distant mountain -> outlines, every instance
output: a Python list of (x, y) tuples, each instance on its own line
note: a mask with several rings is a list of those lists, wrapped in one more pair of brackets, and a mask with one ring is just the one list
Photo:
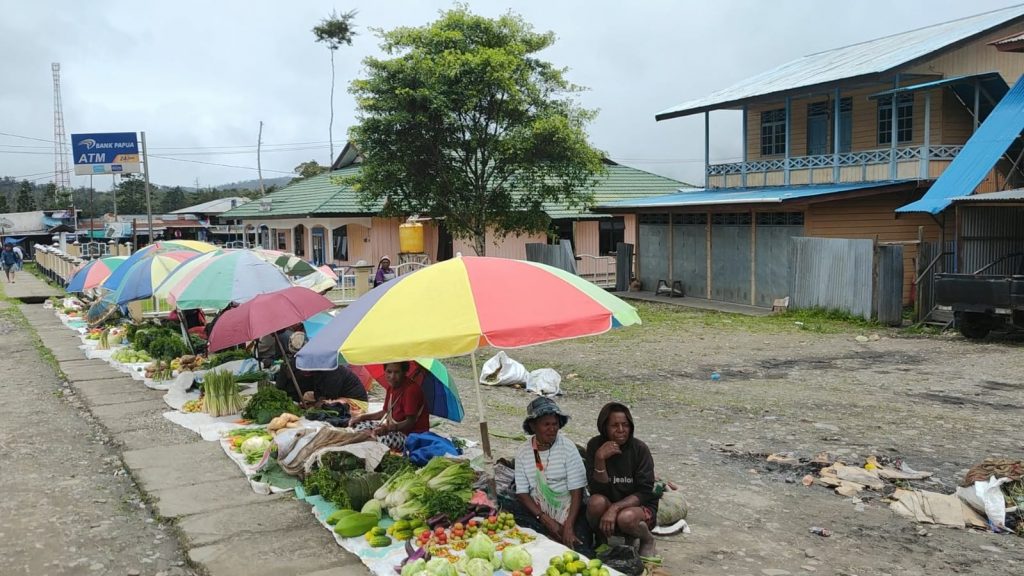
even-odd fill
[[(239, 189), (257, 191), (259, 190), (259, 179), (250, 180), (235, 182), (216, 186), (215, 189), (220, 190)], [(275, 185), (279, 188), (289, 183), (294, 177), (286, 176), (287, 177), (267, 178), (263, 180), (265, 189)]]

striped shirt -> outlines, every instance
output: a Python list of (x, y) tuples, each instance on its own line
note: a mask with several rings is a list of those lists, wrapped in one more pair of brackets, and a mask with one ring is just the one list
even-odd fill
[(533, 446), (532, 436), (517, 450), (515, 458), (515, 478), (517, 494), (530, 494), (534, 501), (538, 503), (542, 511), (561, 523), (565, 521), (571, 501), (570, 491), (587, 487), (586, 471), (583, 460), (574, 444), (559, 433), (550, 449), (539, 453), (543, 469), (544, 480), (550, 490), (548, 494), (558, 498), (547, 498), (541, 489)]

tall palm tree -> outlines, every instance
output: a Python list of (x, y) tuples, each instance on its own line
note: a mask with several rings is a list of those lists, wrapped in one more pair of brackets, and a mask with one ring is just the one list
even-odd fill
[(332, 78), (330, 98), (330, 117), (329, 130), (330, 152), (331, 156), (328, 166), (332, 165), (334, 161), (333, 133), (335, 73), (334, 53), (342, 44), (351, 46), (352, 39), (355, 35), (353, 21), (357, 11), (353, 10), (339, 15), (336, 11), (332, 11), (330, 16), (321, 20), (321, 23), (312, 29), (317, 42), (322, 42), (326, 44), (330, 52)]

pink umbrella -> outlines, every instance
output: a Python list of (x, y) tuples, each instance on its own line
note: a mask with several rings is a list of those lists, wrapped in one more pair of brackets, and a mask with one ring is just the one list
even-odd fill
[(209, 340), (209, 350), (214, 351), (258, 339), (301, 322), (320, 312), (333, 308), (333, 303), (326, 298), (305, 288), (294, 286), (273, 292), (258, 295), (237, 307), (224, 311), (215, 322)]

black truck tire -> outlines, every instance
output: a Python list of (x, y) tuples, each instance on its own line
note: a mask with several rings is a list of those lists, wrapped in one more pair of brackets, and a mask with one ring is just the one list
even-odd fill
[(973, 312), (963, 312), (958, 319), (958, 327), (961, 334), (966, 338), (976, 340), (984, 339), (988, 335), (991, 330), (991, 320), (984, 314)]

